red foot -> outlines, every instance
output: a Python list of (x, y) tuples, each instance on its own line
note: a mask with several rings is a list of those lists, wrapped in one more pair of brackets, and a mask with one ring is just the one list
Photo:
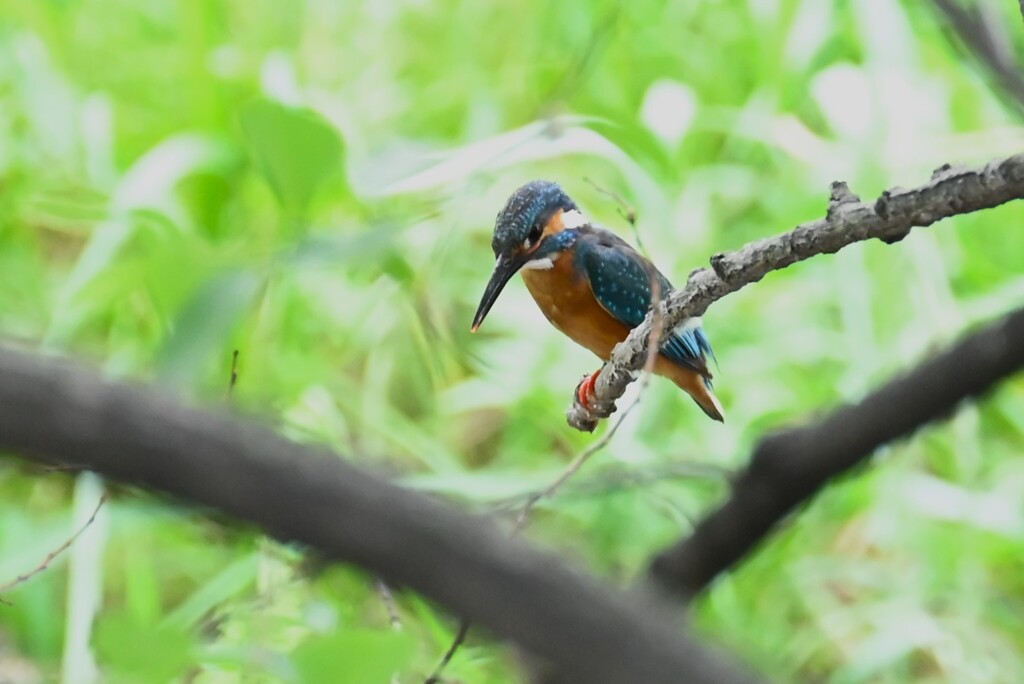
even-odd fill
[(596, 400), (595, 385), (597, 379), (600, 373), (600, 369), (587, 376), (581, 380), (576, 389), (576, 396), (577, 400), (585, 409), (590, 410), (592, 401)]

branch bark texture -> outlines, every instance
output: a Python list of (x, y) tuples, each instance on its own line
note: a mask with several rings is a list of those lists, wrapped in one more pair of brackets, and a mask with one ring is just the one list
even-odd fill
[(567, 568), (551, 555), (505, 537), (489, 523), (360, 471), (331, 452), (292, 443), (266, 430), (230, 417), (187, 408), (150, 390), (105, 381), (62, 362), (0, 349), (0, 448), (48, 463), (92, 469), (112, 478), (216, 509), (259, 526), (280, 540), (300, 542), (320, 550), (327, 558), (359, 564), (394, 584), (412, 588), (508, 638), (556, 667), (566, 681), (620, 683), (735, 683), (755, 681), (684, 635), (679, 624), (647, 598), (623, 595)]
[(749, 553), (785, 515), (822, 488), (830, 480), (868, 458), (877, 447), (914, 432), (919, 427), (948, 414), (960, 401), (984, 393), (1001, 379), (1024, 368), (1024, 307), (997, 323), (979, 331), (866, 397), (860, 403), (840, 408), (821, 421), (808, 426), (787, 430), (764, 438), (755, 449), (749, 467), (736, 478), (730, 499), (697, 526), (691, 536), (659, 555), (649, 570), (657, 585), (687, 599), (705, 589), (713, 579)]
[[(827, 214), (824, 218), (801, 225), (788, 233), (750, 243), (737, 251), (717, 254), (711, 258), (711, 269), (703, 268), (692, 273), (685, 287), (672, 292), (662, 305), (665, 325), (670, 330), (688, 318), (702, 315), (714, 301), (761, 279), (767, 274), (816, 255), (834, 253), (853, 243), (875, 238), (891, 243), (901, 240), (912, 228), (928, 226), (944, 218), (989, 208), (1024, 197), (1024, 157), (1022, 153), (975, 168), (944, 166), (936, 170), (928, 183), (909, 190), (894, 188), (886, 191), (874, 202), (863, 202), (841, 182), (833, 183)], [(569, 424), (580, 430), (591, 431), (615, 410), (615, 403), (646, 360), (646, 348), (654, 317), (652, 311), (642, 324), (633, 329), (626, 340), (616, 347), (611, 359), (603, 367), (594, 388), (595, 399), (591, 401), (589, 410), (575, 399), (566, 414)]]

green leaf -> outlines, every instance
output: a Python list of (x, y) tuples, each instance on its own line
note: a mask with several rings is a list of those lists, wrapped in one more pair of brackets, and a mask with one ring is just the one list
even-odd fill
[(100, 617), (95, 632), (93, 644), (99, 656), (99, 663), (114, 681), (147, 682), (165, 682), (179, 675), (192, 661), (193, 638), (188, 633), (174, 629), (141, 622), (127, 613), (112, 613)]
[(185, 629), (195, 624), (207, 613), (216, 606), (246, 589), (255, 581), (258, 571), (260, 557), (258, 553), (250, 553), (229, 566), (202, 586), (165, 617), (161, 624), (164, 628)]
[(329, 681), (345, 682), (349, 684), (389, 684), (395, 674), (403, 670), (408, 664), (414, 653), (414, 643), (406, 632), (397, 632), (362, 630), (346, 630), (337, 633), (308, 639), (296, 648), (292, 655), (292, 660), (300, 674), (300, 681), (306, 683)]
[(343, 157), (343, 142), (337, 130), (319, 115), (311, 110), (293, 108), (268, 100), (257, 100), (246, 105), (241, 112), (241, 124), (254, 158), (288, 215), (303, 220), (310, 203), (321, 186), (333, 175), (340, 171)]

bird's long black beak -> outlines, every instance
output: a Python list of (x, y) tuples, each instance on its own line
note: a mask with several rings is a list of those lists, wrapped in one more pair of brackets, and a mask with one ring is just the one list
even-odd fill
[(472, 323), (471, 332), (476, 332), (503, 289), (512, 276), (520, 269), (525, 262), (518, 258), (500, 254), (498, 258), (492, 275), (486, 287)]

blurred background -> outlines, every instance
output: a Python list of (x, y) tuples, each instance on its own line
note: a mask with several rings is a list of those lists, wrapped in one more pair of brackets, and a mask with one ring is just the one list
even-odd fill
[[(591, 217), (643, 247), (678, 285), (713, 254), (823, 216), (833, 179), (869, 199), (890, 185), (917, 186), (942, 162), (976, 164), (1024, 150), (1024, 102), (961, 41), (941, 2), (810, 0), (563, 2), (168, 0), (0, 0), (0, 342), (75, 358), (111, 377), (149, 383), (199, 405), (232, 408), (299, 441), (328, 445), (353, 461), (475, 512), (503, 511), (555, 478), (570, 458), (595, 438), (567, 428), (563, 414), (576, 382), (599, 362), (548, 326), (517, 278), (475, 336), (467, 328), (493, 263), (489, 240), (495, 214), (515, 187), (538, 176), (559, 181)], [(9, 458), (0, 461), (0, 584), (33, 569), (88, 520), (104, 490), (113, 497), (69, 551), (5, 594), (0, 605), (0, 682), (422, 682), (457, 629), (455, 618), (414, 594), (395, 587), (395, 621), (370, 576), (354, 568), (317, 569), (296, 550), (223, 520), (85, 475), (46, 471)], [(878, 453), (873, 466), (834, 484), (694, 606), (695, 629), (779, 682), (1010, 682), (1024, 671), (1024, 381), (1018, 378), (942, 423)], [(894, 246), (871, 242), (794, 266), (715, 304), (703, 319), (720, 361), (715, 383), (729, 422), (712, 423), (671, 383), (655, 379), (616, 436), (557, 497), (535, 511), (527, 536), (614, 583), (630, 583), (654, 552), (678, 537), (727, 493), (726, 480), (759, 436), (855, 399), (973, 326), (1020, 304), (1024, 294), (1024, 206), (1019, 203), (921, 228)], [(450, 682), (518, 682), (514, 653), (476, 631), (445, 672)], [(1024, 54), (1017, 3), (992, 1), (981, 7), (1003, 54)], [(238, 349), (238, 383), (228, 396), (232, 351)]]

